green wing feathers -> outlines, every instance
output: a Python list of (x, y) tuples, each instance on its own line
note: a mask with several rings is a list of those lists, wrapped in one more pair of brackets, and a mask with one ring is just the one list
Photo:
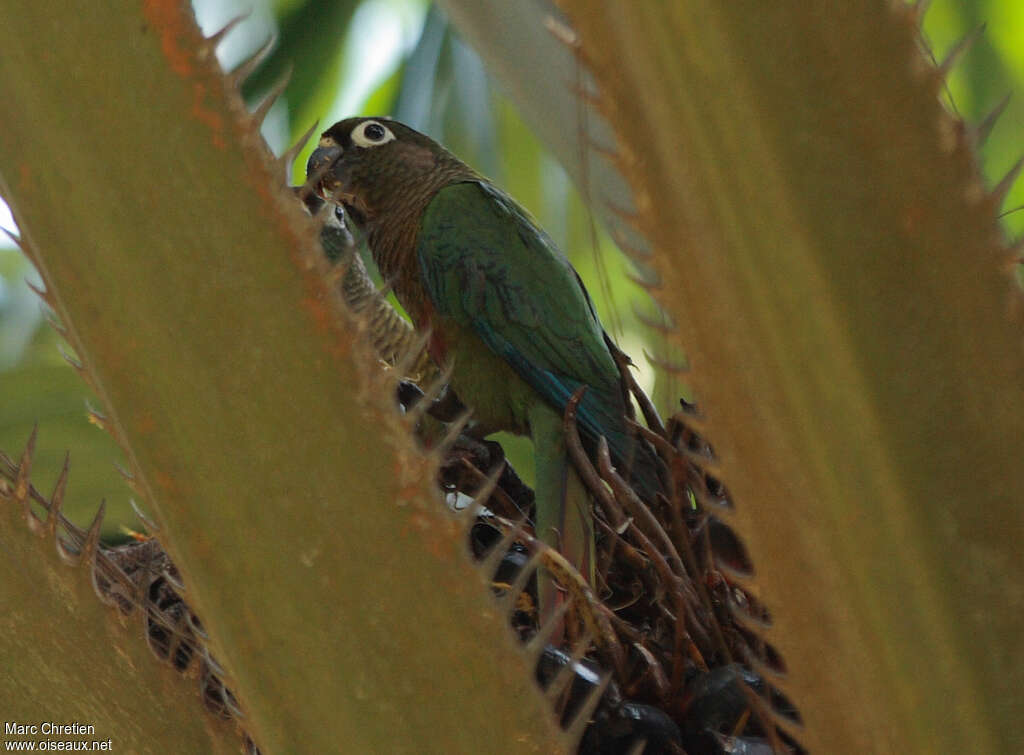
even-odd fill
[(417, 252), (426, 292), (438, 313), (474, 330), (489, 348), (503, 358), (551, 407), (562, 413), (571, 395), (582, 385), (588, 386), (577, 412), (583, 441), (592, 449), (601, 435), (607, 438), (615, 463), (624, 470), (628, 470), (641, 495), (650, 500), (661, 487), (658, 460), (647, 444), (636, 441), (625, 424), (626, 401), (618, 368), (605, 342), (604, 330), (574, 269), (549, 238), (514, 201), (485, 182), (469, 181), (446, 186), (433, 197), (423, 217), (417, 244)]

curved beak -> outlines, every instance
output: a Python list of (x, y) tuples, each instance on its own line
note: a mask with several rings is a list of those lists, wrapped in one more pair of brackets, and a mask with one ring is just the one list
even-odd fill
[(341, 158), (343, 151), (341, 147), (329, 140), (322, 139), (320, 144), (312, 153), (307, 162), (307, 180), (326, 199), (330, 199), (330, 194), (338, 180), (330, 175), (332, 167)]

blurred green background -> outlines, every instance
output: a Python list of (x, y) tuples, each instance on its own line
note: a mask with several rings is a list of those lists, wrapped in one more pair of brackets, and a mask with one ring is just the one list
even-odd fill
[[(271, 148), (280, 154), (317, 120), (321, 129), (350, 114), (391, 115), (439, 140), (522, 202), (570, 257), (591, 292), (607, 329), (638, 365), (642, 382), (665, 412), (687, 388), (661, 374), (657, 380), (643, 352), (675, 359), (652, 331), (637, 320), (635, 309), (650, 312), (644, 296), (625, 274), (629, 266), (602, 231), (560, 166), (542, 149), (472, 50), (461, 42), (440, 10), (425, 0), (246, 0), (195, 0), (198, 23), (209, 35), (240, 14), (250, 13), (218, 49), (222, 64), (230, 70), (276, 34), (276, 46), (245, 86), (244, 96), (253, 105), (292, 66), (291, 82), (265, 122), (264, 133)], [(131, 493), (114, 468), (122, 453), (104, 432), (88, 422), (86, 406), (99, 404), (61, 356), (59, 340), (25, 281), (39, 282), (27, 261), (8, 239), (0, 237), (0, 449), (13, 456), (19, 454), (35, 423), (41, 428), (33, 480), (45, 489), (54, 483), (66, 450), (73, 454), (68, 496), (68, 515), (83, 525), (102, 498), (109, 504), (105, 536), (116, 539), (121, 524), (138, 527), (129, 506)], [(1024, 91), (1024, 4), (1016, 0), (934, 0), (925, 21), (926, 45), (938, 61), (963, 35), (985, 23), (985, 32), (951, 74), (947, 96), (951, 107), (969, 122), (977, 122), (1007, 94)], [(1015, 96), (982, 153), (983, 171), (993, 184), (1021, 157), (1024, 96)], [(532, 477), (528, 441), (502, 438), (508, 454), (525, 477)], [(1024, 231), (1024, 213), (1011, 212), (1005, 218), (1010, 234)], [(1010, 210), (1024, 203), (1024, 188), (1017, 186), (1005, 206)], [(17, 232), (5, 206), (0, 202), (0, 225)], [(292, 181), (301, 183), (307, 150), (296, 162)], [(565, 123), (565, 129), (580, 129), (580, 123)]]

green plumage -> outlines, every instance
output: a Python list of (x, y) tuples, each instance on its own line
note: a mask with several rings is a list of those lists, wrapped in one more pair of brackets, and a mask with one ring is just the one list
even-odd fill
[[(426, 208), (416, 248), (425, 290), (442, 322), (442, 339), (450, 326), (471, 328), (493, 353), (509, 365), (538, 392), (560, 409), (578, 386), (586, 383), (590, 397), (583, 404), (597, 410), (607, 404), (621, 423), (624, 406), (618, 369), (604, 341), (603, 330), (573, 269), (547, 236), (537, 229), (523, 211), (493, 187), (476, 181), (453, 184), (440, 190)], [(475, 405), (468, 393), (463, 399)], [(492, 391), (495, 386), (479, 386)]]
[(536, 452), (537, 532), (592, 578), (593, 526), (582, 483), (566, 458), (561, 416), (572, 393), (586, 385), (577, 420), (586, 445), (592, 449), (601, 435), (607, 438), (614, 461), (649, 501), (661, 487), (658, 461), (649, 447), (635, 439), (627, 425), (628, 403), (611, 347), (585, 289), (571, 265), (521, 207), (434, 142), (393, 120), (356, 118), (340, 122), (326, 132), (310, 162), (310, 174), (323, 173), (319, 184), (326, 195), (339, 199), (366, 233), (375, 259), (419, 329), (431, 329), (430, 353), (439, 364), (454, 363), (452, 386), (485, 434), (502, 429), (532, 436)]

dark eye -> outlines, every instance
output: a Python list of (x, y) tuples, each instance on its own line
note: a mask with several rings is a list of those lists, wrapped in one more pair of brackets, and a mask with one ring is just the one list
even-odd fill
[(395, 137), (391, 130), (381, 123), (373, 120), (369, 120), (361, 123), (354, 128), (351, 134), (352, 141), (357, 146), (365, 148), (379, 146), (395, 139)]

